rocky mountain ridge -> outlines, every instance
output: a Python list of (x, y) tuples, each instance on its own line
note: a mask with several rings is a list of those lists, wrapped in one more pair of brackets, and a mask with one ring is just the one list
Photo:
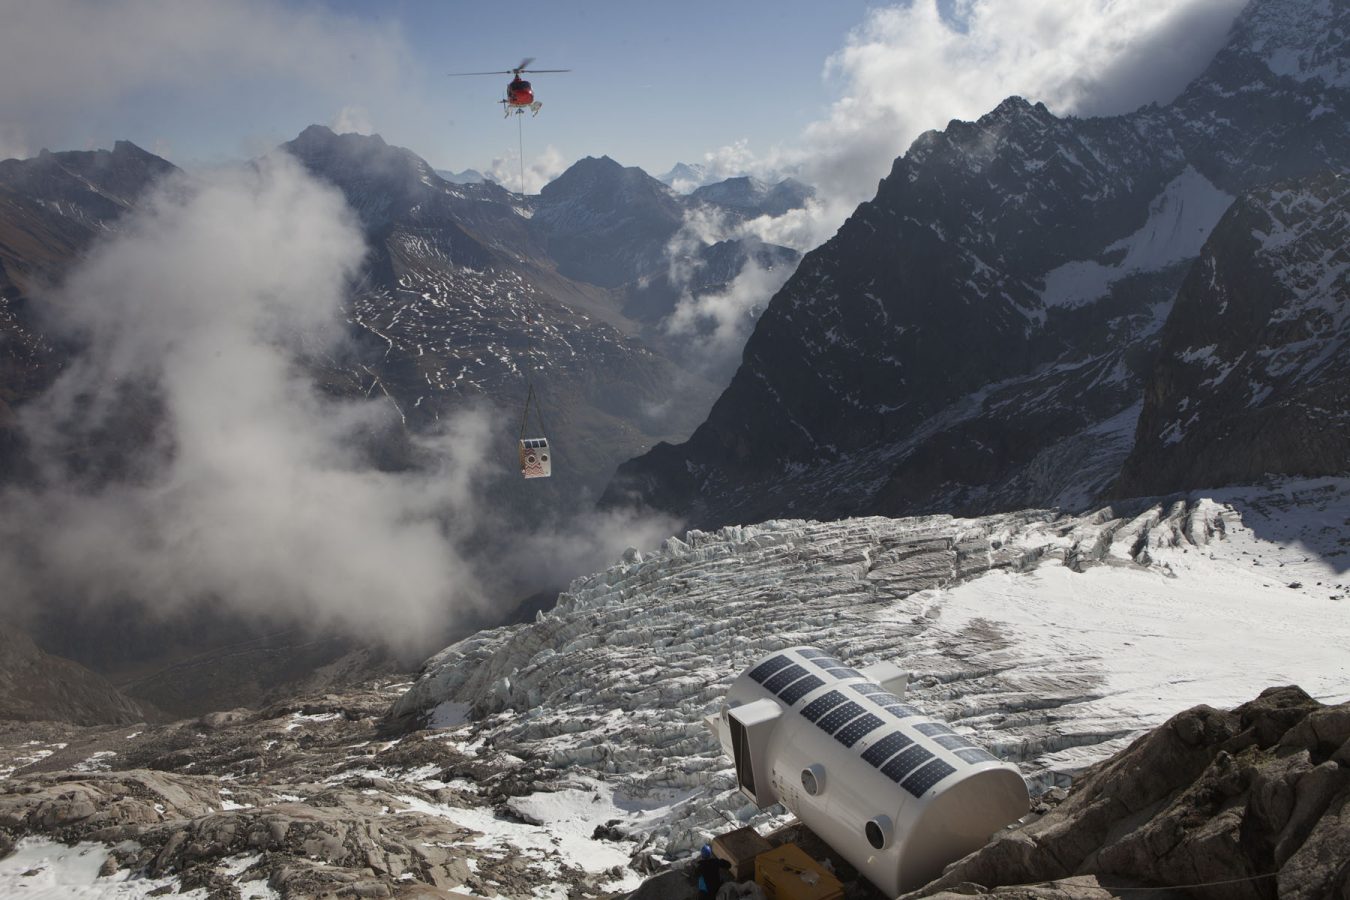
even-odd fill
[(27, 635), (11, 626), (0, 629), (0, 720), (17, 721), (47, 720), (69, 722), (79, 725), (126, 724), (161, 718), (158, 711), (143, 706), (123, 694), (104, 678), (72, 661), (50, 655), (39, 649)]
[(662, 445), (621, 467), (603, 502), (646, 505), (709, 524), (806, 514), (827, 518), (861, 513), (978, 512), (1036, 506), (1084, 508), (1110, 490), (1133, 443), (1144, 386), (1159, 352), (1161, 327), (1200, 248), (1234, 197), (1276, 180), (1312, 178), (1349, 167), (1350, 125), (1344, 67), (1334, 52), (1350, 24), (1345, 6), (1304, 0), (1255, 0), (1239, 18), (1227, 44), (1198, 78), (1172, 103), (1110, 118), (1066, 119), (1014, 97), (977, 121), (922, 135), (833, 239), (809, 254), (757, 323), (738, 372), (705, 421), (685, 445)]
[(1350, 461), (1350, 413), (1344, 405), (1350, 386), (1350, 177), (1330, 173), (1316, 178), (1287, 182), (1242, 195), (1221, 219), (1183, 285), (1161, 337), (1161, 356), (1147, 383), (1136, 441), (1115, 491), (1123, 495), (1168, 492), (1189, 484), (1239, 482), (1269, 473), (1306, 474), (1336, 471)]

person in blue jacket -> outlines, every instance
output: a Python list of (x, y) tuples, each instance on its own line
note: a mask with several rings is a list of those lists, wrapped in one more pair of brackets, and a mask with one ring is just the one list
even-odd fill
[(706, 844), (702, 847), (700, 859), (696, 865), (698, 881), (699, 900), (711, 900), (716, 897), (723, 882), (724, 873), (731, 869), (731, 863), (726, 860), (714, 857), (711, 846)]

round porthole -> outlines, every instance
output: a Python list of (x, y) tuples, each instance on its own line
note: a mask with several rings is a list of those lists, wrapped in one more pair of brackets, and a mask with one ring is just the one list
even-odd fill
[(802, 770), (800, 778), (803, 788), (808, 795), (815, 796), (821, 793), (825, 786), (825, 768), (819, 764), (814, 764)]
[(533, 454), (529, 454), (526, 458), (527, 464), (533, 464), (536, 462), (536, 458)]
[(883, 850), (889, 845), (892, 835), (892, 823), (888, 816), (881, 815), (875, 817), (867, 822), (865, 826), (865, 835), (869, 844), (876, 850)]
[(548, 461), (548, 454), (544, 454), (540, 456), (541, 460), (542, 461)]

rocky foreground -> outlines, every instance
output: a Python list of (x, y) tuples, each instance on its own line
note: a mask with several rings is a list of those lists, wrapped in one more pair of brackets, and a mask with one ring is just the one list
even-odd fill
[(1013, 891), (993, 891), (994, 896), (1060, 898), (1106, 898), (1140, 887), (1176, 887), (1180, 896), (1215, 898), (1326, 898), (1350, 896), (1350, 703), (1324, 707), (1296, 687), (1273, 688), (1229, 712), (1201, 705), (1180, 714), (1083, 775), (1059, 806), (1029, 825), (1001, 834), (991, 844), (951, 866), (942, 877), (907, 898), (960, 896), (1008, 885), (1035, 885)]
[[(178, 892), (195, 898), (438, 897), (455, 890), (489, 896), (611, 896), (637, 884), (636, 874), (620, 863), (608, 871), (594, 871), (595, 855), (569, 856), (567, 840), (518, 801), (541, 791), (574, 794), (579, 784), (533, 780), (543, 774), (508, 754), (463, 754), (437, 730), (388, 739), (380, 735), (381, 716), (398, 687), (385, 684), (300, 705), (219, 714), (142, 731), (114, 727), (10, 726), (0, 737), (0, 765), (25, 767), (0, 783), (0, 855), (23, 863), (16, 868), (0, 857), (0, 892), (13, 897), (57, 866), (47, 842), (75, 845), (101, 862), (89, 884), (120, 898)], [(1296, 687), (1281, 687), (1227, 712), (1201, 705), (1183, 712), (1084, 774), (1068, 792), (1052, 788), (1025, 825), (1001, 835), (910, 898), (970, 895), (1073, 900), (1125, 896), (1140, 888), (1181, 887), (1174, 896), (1225, 898), (1343, 898), (1350, 889), (1350, 704), (1323, 706)], [(684, 878), (667, 877), (639, 888), (639, 896), (691, 896)], [(609, 832), (616, 859), (626, 859), (638, 844)], [(866, 884), (850, 887), (851, 897), (876, 896)], [(30, 749), (38, 743), (55, 749), (45, 756)], [(536, 832), (532, 851), (520, 834)], [(504, 827), (518, 832), (510, 842), (500, 836)]]
[[(255, 711), (242, 709), (162, 726), (83, 727), (51, 723), (3, 723), (0, 734), (0, 856), (30, 857), (43, 839), (67, 844), (96, 843), (104, 857), (96, 884), (187, 892), (197, 898), (279, 897), (435, 897), (448, 887), (486, 895), (533, 896), (541, 886), (556, 886), (558, 895), (600, 896), (639, 877), (623, 870), (629, 854), (615, 851), (611, 871), (587, 872), (557, 849), (556, 842), (511, 806), (516, 796), (563, 786), (541, 778), (510, 756), (498, 763), (490, 748), (469, 758), (436, 732), (424, 731), (400, 737), (383, 735), (381, 718), (404, 685), (386, 683)], [(483, 838), (483, 822), (539, 833), (535, 853)], [(5, 861), (0, 858), (0, 896), (12, 896), (24, 883), (23, 873), (5, 875)], [(44, 873), (25, 862), (31, 881)]]

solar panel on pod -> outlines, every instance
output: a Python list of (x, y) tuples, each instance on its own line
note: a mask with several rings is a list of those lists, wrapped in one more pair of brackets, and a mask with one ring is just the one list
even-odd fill
[(763, 682), (765, 688), (776, 694), (783, 688), (807, 674), (806, 670), (801, 665), (791, 664), (772, 675)]
[(788, 706), (796, 703), (800, 698), (824, 684), (823, 680), (813, 675), (808, 675), (807, 677), (797, 680), (777, 694)]
[(926, 883), (951, 861), (984, 844), (992, 832), (1023, 815), (1029, 805), (1025, 783), (1014, 765), (1002, 762), (886, 688), (904, 692), (907, 671), (892, 663), (861, 660), (864, 672), (816, 648), (796, 647), (765, 655), (734, 680), (720, 712), (707, 720), (735, 765), (739, 789), (762, 809), (780, 802), (884, 892), (892, 896)]

